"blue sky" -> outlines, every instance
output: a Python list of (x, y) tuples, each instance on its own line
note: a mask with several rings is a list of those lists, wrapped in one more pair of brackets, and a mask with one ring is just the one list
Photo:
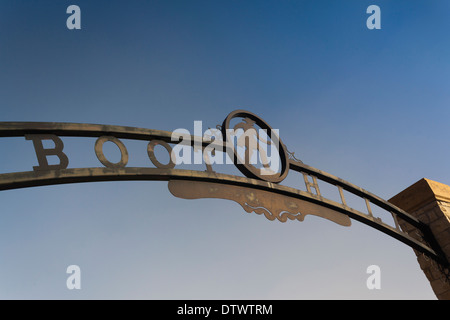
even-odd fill
[[(0, 121), (46, 121), (112, 124), (164, 130), (191, 129), (196, 119), (213, 128), (233, 110), (242, 108), (257, 114), (279, 131), (288, 149), (307, 164), (338, 176), (387, 199), (424, 177), (450, 185), (450, 157), (448, 121), (450, 115), (448, 15), (449, 1), (120, 1), (1, 1), (0, 5)], [(436, 299), (410, 247), (355, 221), (349, 229), (327, 221), (308, 216), (304, 222), (277, 223), (244, 211), (237, 204), (221, 200), (181, 200), (170, 195), (164, 182), (107, 182), (1, 191), (0, 238), (0, 299), (29, 298), (248, 299)], [(0, 139), (0, 172), (29, 171), (36, 162), (31, 143), (22, 138)], [(100, 165), (95, 158), (92, 144), (64, 139), (72, 164)], [(67, 290), (65, 268), (73, 263), (81, 266), (82, 290)], [(382, 290), (368, 290), (366, 268), (374, 263), (381, 267)], [(66, 29), (66, 8), (73, 3), (81, 8), (81, 30)], [(373, 3), (381, 8), (381, 30), (368, 30), (366, 8)]]

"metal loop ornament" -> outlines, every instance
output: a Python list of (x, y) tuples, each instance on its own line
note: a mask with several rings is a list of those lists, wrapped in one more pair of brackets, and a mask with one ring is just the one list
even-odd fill
[[(250, 112), (242, 110), (236, 110), (229, 114), (224, 121), (221, 127), (223, 136), (226, 141), (227, 151), (228, 154), (240, 172), (249, 178), (259, 179), (273, 183), (279, 183), (285, 179), (289, 170), (289, 164), (287, 150), (279, 137), (273, 129), (263, 120), (254, 114)], [(234, 132), (238, 124), (234, 128), (230, 128), (230, 121), (235, 118), (243, 118), (244, 120), (255, 122), (251, 124), (247, 123), (240, 126), (245, 131), (250, 128), (254, 129), (253, 124), (258, 126), (265, 131), (271, 142), (277, 141), (275, 144), (279, 158), (280, 168), (279, 172), (272, 174), (263, 173), (262, 169), (251, 164), (248, 158), (250, 145), (247, 136), (245, 141), (246, 155), (244, 161), (240, 159), (237, 148), (234, 147), (234, 142), (229, 133)], [(274, 147), (272, 142), (271, 149), (271, 157), (273, 157)], [(258, 146), (261, 141), (259, 135), (257, 135), (258, 142)]]
[[(105, 167), (110, 168), (123, 168), (127, 165), (129, 156), (126, 148), (124, 144), (120, 140), (113, 136), (102, 136), (97, 139), (95, 146), (95, 152), (98, 159)], [(121, 158), (119, 162), (115, 163), (110, 162), (105, 156), (103, 152), (103, 144), (108, 141), (113, 143), (120, 149)]]
[[(172, 154), (172, 149), (170, 145), (164, 141), (160, 140), (153, 140), (148, 143), (147, 149), (148, 155), (151, 161), (157, 168), (164, 169), (172, 169), (176, 166), (175, 165), (176, 158), (174, 154)], [(155, 149), (156, 145), (160, 145), (165, 148), (169, 155), (169, 161), (167, 164), (163, 164), (158, 160), (157, 159), (155, 155)]]

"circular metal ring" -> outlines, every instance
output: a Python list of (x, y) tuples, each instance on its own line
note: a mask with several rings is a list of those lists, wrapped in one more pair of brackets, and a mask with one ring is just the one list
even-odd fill
[[(95, 152), (98, 159), (105, 167), (112, 168), (123, 168), (127, 165), (128, 161), (128, 153), (126, 148), (124, 144), (120, 140), (115, 137), (111, 136), (101, 136), (96, 140), (95, 147)], [(119, 149), (121, 154), (121, 158), (119, 162), (113, 163), (107, 160), (103, 152), (103, 144), (108, 141), (114, 143)]]
[[(232, 159), (234, 163), (241, 173), (248, 177), (263, 180), (274, 183), (278, 183), (284, 180), (288, 173), (289, 169), (289, 163), (286, 149), (280, 138), (276, 134), (270, 126), (263, 120), (254, 114), (244, 110), (237, 110), (230, 113), (223, 122), (221, 127), (224, 138), (227, 143), (227, 152)], [(229, 140), (230, 138), (229, 134), (230, 130), (234, 131), (235, 129), (229, 128), (231, 120), (235, 118), (247, 118), (251, 120), (262, 129), (266, 130), (268, 136), (273, 142), (275, 136), (277, 141), (277, 149), (281, 165), (281, 169), (279, 173), (271, 174), (262, 174), (261, 169), (254, 166), (244, 160), (243, 162), (239, 160), (240, 158), (238, 154), (237, 148), (234, 147), (234, 142)], [(230, 147), (232, 148), (232, 152), (230, 151)]]
[[(175, 163), (173, 160), (175, 159), (175, 155), (172, 155), (172, 149), (170, 145), (164, 141), (160, 140), (153, 140), (148, 143), (147, 149), (148, 155), (151, 161), (157, 168), (166, 169), (171, 169), (175, 167)], [(169, 163), (167, 164), (163, 164), (157, 160), (155, 155), (154, 153), (154, 149), (156, 145), (160, 145), (162, 146), (168, 151), (169, 155)], [(173, 157), (174, 159), (171, 158)]]

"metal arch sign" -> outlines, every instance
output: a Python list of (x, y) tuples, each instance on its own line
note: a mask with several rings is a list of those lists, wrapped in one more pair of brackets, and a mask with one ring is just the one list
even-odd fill
[[(433, 259), (446, 268), (449, 264), (442, 252), (428, 226), (406, 212), (381, 198), (359, 187), (337, 177), (305, 164), (288, 151), (280, 139), (278, 130), (273, 129), (263, 120), (254, 114), (243, 110), (237, 110), (230, 113), (219, 127), (209, 130), (209, 135), (202, 136), (192, 135), (186, 130), (166, 131), (120, 126), (71, 123), (37, 122), (0, 122), (0, 137), (23, 137), (32, 142), (37, 157), (38, 165), (33, 167), (33, 171), (26, 171), (0, 174), (0, 190), (5, 190), (39, 186), (71, 183), (105, 181), (146, 180), (167, 181), (170, 192), (175, 196), (186, 199), (215, 198), (232, 200), (240, 204), (246, 212), (264, 215), (267, 219), (285, 222), (289, 220), (303, 221), (306, 215), (315, 215), (344, 226), (350, 226), (353, 219), (368, 225), (400, 241)], [(94, 147), (95, 154), (103, 167), (69, 168), (69, 158), (65, 152), (62, 137), (97, 137)], [(129, 154), (125, 144), (119, 139), (139, 140), (147, 142), (147, 153), (152, 167), (128, 167)], [(200, 152), (201, 162), (195, 163), (204, 163), (206, 170), (181, 169), (179, 164), (189, 164), (179, 159), (191, 155), (191, 151)], [(221, 152), (229, 163), (235, 165), (243, 176), (217, 172), (213, 166), (221, 162), (216, 158)], [(291, 170), (303, 175), (306, 191), (281, 184)], [(102, 147), (107, 141), (115, 144), (120, 149), (120, 160), (112, 163), (105, 155)], [(318, 181), (326, 182), (338, 190), (340, 202), (326, 198), (321, 193)], [(344, 191), (362, 199), (366, 206), (367, 212), (359, 211), (347, 203)], [(389, 225), (373, 214), (371, 204), (380, 207), (392, 216), (395, 225)], [(159, 162), (154, 150), (159, 144), (170, 154), (168, 163)], [(399, 227), (402, 222), (415, 227), (415, 234), (406, 233)], [(46, 139), (55, 143), (52, 148), (43, 146)], [(57, 157), (59, 163), (49, 164), (49, 156)]]

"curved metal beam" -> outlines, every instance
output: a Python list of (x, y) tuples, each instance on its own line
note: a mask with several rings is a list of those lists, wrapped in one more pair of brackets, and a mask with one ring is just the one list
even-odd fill
[(273, 184), (269, 182), (213, 172), (175, 169), (167, 169), (134, 167), (115, 169), (99, 167), (97, 168), (80, 168), (46, 171), (34, 171), (0, 174), (0, 190), (7, 190), (39, 186), (74, 183), (108, 181), (135, 181), (139, 180), (164, 181), (177, 180), (200, 181), (225, 184), (243, 187), (250, 189), (256, 189), (263, 190), (314, 203), (347, 215), (352, 218), (377, 229), (391, 236), (420, 251), (429, 255), (434, 259), (440, 260), (439, 256), (435, 251), (424, 244), (404, 233), (386, 224), (378, 222), (375, 218), (331, 200), (289, 187), (280, 185)]
[[(147, 129), (131, 127), (110, 125), (67, 123), (19, 122), (2, 122), (0, 125), (0, 137), (17, 137), (29, 134), (53, 134), (59, 136), (86, 137), (97, 137), (109, 135), (118, 138), (149, 141), (147, 140), (158, 139), (167, 142), (174, 142), (171, 138), (172, 132), (159, 130)], [(384, 209), (388, 211), (395, 211), (401, 218), (415, 226), (419, 227), (423, 225), (419, 220), (406, 212), (377, 196), (349, 182), (323, 171), (296, 161), (290, 160), (290, 169), (299, 172), (304, 172), (315, 176), (320, 179), (333, 185), (338, 186), (360, 197), (365, 198)], [(205, 145), (226, 147), (225, 143), (217, 142), (213, 143), (205, 142), (199, 137), (191, 137), (191, 146), (197, 141)]]
[[(167, 181), (174, 180), (201, 181), (262, 190), (302, 200), (334, 210), (383, 232), (427, 255), (444, 265), (448, 265), (428, 226), (406, 212), (375, 195), (359, 187), (337, 177), (292, 159), (289, 162), (289, 169), (320, 179), (337, 187), (341, 195), (342, 204), (322, 197), (320, 193), (316, 194), (265, 181), (243, 177), (222, 174), (211, 171), (202, 172), (198, 171), (163, 168), (133, 168), (129, 167), (117, 168), (83, 168), (35, 171), (0, 174), (0, 190), (4, 190), (46, 185), (98, 181), (147, 180), (158, 180)], [(0, 137), (16, 137), (34, 134), (50, 134), (59, 136), (88, 137), (112, 136), (116, 138), (150, 141), (156, 139), (169, 143), (179, 143), (172, 140), (172, 132), (131, 127), (108, 125), (69, 123), (15, 122), (1, 122), (0, 127)], [(345, 190), (365, 200), (370, 214), (366, 214), (347, 206), (341, 190)], [(371, 214), (369, 202), (374, 204), (391, 213), (396, 224), (395, 228), (386, 224)], [(401, 231), (397, 221), (397, 217), (416, 227), (423, 235), (427, 243), (420, 241)], [(196, 145), (226, 148), (226, 144), (222, 141), (206, 142), (200, 137), (190, 136), (190, 146)], [(318, 184), (313, 187), (318, 189)]]

